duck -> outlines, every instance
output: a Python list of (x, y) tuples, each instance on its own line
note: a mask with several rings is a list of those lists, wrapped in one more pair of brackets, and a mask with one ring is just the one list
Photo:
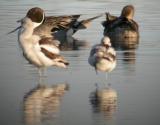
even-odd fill
[[(108, 36), (113, 40), (122, 39), (122, 41), (128, 39), (130, 40), (130, 38), (139, 38), (139, 26), (137, 22), (133, 19), (135, 11), (134, 6), (132, 5), (128, 5), (124, 6), (121, 12), (121, 15), (119, 17), (109, 14), (111, 13), (106, 13), (106, 21), (104, 21), (103, 20), (102, 25), (104, 28), (104, 36)], [(133, 40), (136, 41), (138, 40)]]
[[(81, 14), (74, 14), (76, 15), (71, 15), (53, 16), (45, 16), (44, 14), (44, 19), (41, 25), (37, 26), (34, 30), (33, 34), (40, 36), (41, 38), (46, 37), (52, 37), (60, 41), (60, 45), (62, 45), (66, 43), (70, 43), (73, 38), (73, 36), (77, 31), (89, 28), (91, 24), (92, 21), (102, 16), (104, 14), (100, 14), (96, 16), (89, 18), (81, 20), (77, 20), (80, 18)], [(29, 10), (30, 12), (31, 13), (35, 11), (36, 10), (42, 10), (42, 9), (38, 7), (34, 7)], [(17, 28), (7, 33), (8, 34), (10, 34), (18, 30), (19, 28), (18, 26)], [(19, 23), (21, 23), (22, 19), (16, 21)]]
[(111, 47), (111, 42), (109, 37), (105, 36), (102, 39), (100, 44), (97, 44), (93, 46), (90, 52), (90, 54), (88, 60), (89, 64), (95, 68), (96, 74), (97, 72), (98, 71), (107, 72), (111, 72), (116, 66), (116, 52), (112, 46)]
[[(71, 15), (53, 16), (44, 16), (44, 19), (41, 25), (37, 26), (34, 30), (33, 34), (35, 34), (41, 36), (42, 38), (45, 37), (53, 37), (61, 42), (61, 39), (66, 39), (66, 40), (71, 37), (78, 31), (84, 29), (86, 29), (90, 27), (91, 23), (93, 20), (98, 18), (102, 16), (104, 14), (100, 14), (96, 16), (89, 18), (81, 20), (77, 20), (80, 18), (81, 14), (74, 14), (76, 15)], [(42, 10), (42, 9), (38, 7), (34, 7), (29, 10), (30, 12), (31, 13), (38, 9)], [(18, 29), (14, 29), (14, 30), (8, 33), (9, 34), (14, 32)], [(21, 22), (21, 19), (17, 21), (17, 22)]]
[(67, 39), (68, 37), (72, 37), (78, 30), (86, 29), (90, 27), (91, 23), (93, 20), (98, 18), (102, 16), (100, 15), (96, 16), (91, 18), (89, 18), (82, 20), (79, 21), (78, 19), (79, 19), (81, 15), (66, 15), (64, 16), (46, 16), (44, 21), (43, 24), (36, 28), (35, 27), (34, 33), (37, 34), (41, 35), (42, 37), (45, 36), (51, 35), (55, 37), (55, 38), (59, 40), (62, 36)]
[(16, 29), (19, 29), (18, 35), (18, 39), (20, 46), (22, 49), (24, 57), (28, 60), (28, 61), (39, 69), (39, 74), (41, 77), (42, 73), (43, 69), (44, 69), (51, 66), (55, 66), (63, 68), (67, 68), (67, 67), (69, 64), (69, 62), (61, 55), (60, 54), (59, 46), (60, 42), (52, 37), (41, 37), (40, 35), (36, 34), (34, 34), (34, 29), (41, 25), (44, 21), (45, 17), (44, 11), (40, 8), (33, 8), (35, 9), (30, 9), (27, 13), (25, 17), (21, 19), (21, 26)]

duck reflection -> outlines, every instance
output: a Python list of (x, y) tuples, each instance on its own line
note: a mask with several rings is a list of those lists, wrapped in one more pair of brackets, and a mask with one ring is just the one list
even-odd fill
[(60, 50), (65, 51), (76, 50), (80, 50), (80, 49), (89, 47), (89, 43), (85, 40), (80, 40), (71, 36), (66, 38), (66, 37), (61, 36), (63, 37), (61, 37), (59, 36), (55, 39), (58, 39), (60, 42)]
[(119, 50), (123, 51), (123, 61), (124, 61), (130, 64), (134, 64), (136, 59), (136, 55), (135, 51), (138, 47), (139, 43), (139, 38), (134, 37), (132, 38), (118, 38), (114, 37), (116, 38), (112, 39), (112, 42), (111, 40), (113, 47), (117, 50)]
[(27, 93), (24, 97), (24, 122), (28, 125), (32, 125), (39, 124), (45, 121), (50, 120), (55, 118), (57, 114), (59, 106), (60, 106), (61, 98), (68, 89), (68, 84), (58, 84), (51, 87), (47, 87), (46, 85), (39, 85), (34, 88)]
[(138, 46), (139, 42), (139, 38), (133, 38), (135, 37), (131, 38), (123, 38), (115, 37), (111, 40), (113, 47), (115, 47), (117, 49), (127, 50), (130, 49), (136, 49)]
[(110, 87), (99, 89), (97, 85), (96, 86), (96, 90), (91, 93), (90, 96), (90, 102), (93, 108), (94, 113), (103, 113), (105, 117), (106, 120), (109, 120), (113, 118), (117, 107), (117, 94), (116, 90), (115, 90)]
[(135, 64), (136, 58), (135, 50), (131, 50), (123, 52), (123, 61), (128, 63), (129, 64)]

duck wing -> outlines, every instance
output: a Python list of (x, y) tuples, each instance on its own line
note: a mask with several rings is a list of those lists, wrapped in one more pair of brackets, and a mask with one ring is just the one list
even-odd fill
[(45, 48), (45, 50), (55, 54), (59, 54), (60, 53), (59, 46), (60, 42), (59, 41), (54, 39), (55, 38), (49, 37), (45, 37), (47, 38), (43, 38), (39, 40), (39, 45), (41, 50), (44, 50)]
[[(68, 61), (64, 59), (64, 57), (60, 55), (60, 51), (58, 47), (59, 43), (58, 41), (53, 39), (54, 38), (44, 38), (39, 41), (39, 46), (38, 48), (42, 54), (46, 56), (47, 58), (51, 59), (51, 60), (56, 62), (60, 64), (58, 65), (61, 65), (61, 67), (65, 67), (70, 64), (69, 63)], [(54, 64), (57, 65), (59, 64)]]
[(86, 19), (80, 21), (75, 23), (73, 26), (73, 28), (76, 28), (77, 30), (81, 29), (85, 29), (89, 27), (92, 21), (102, 16), (102, 14), (99, 15)]
[(45, 36), (50, 37), (52, 33), (60, 30), (69, 29), (72, 24), (73, 26), (73, 23), (77, 21), (80, 16), (81, 15), (71, 15), (69, 16), (51, 16), (45, 17), (45, 19), (43, 23), (34, 30), (34, 34), (41, 36)]
[(99, 15), (91, 18), (90, 18), (79, 21), (78, 20), (72, 23), (67, 31), (67, 36), (71, 36), (77, 32), (78, 30), (85, 29), (89, 27), (92, 21), (93, 20), (98, 18), (102, 16), (102, 14)]
[(118, 18), (111, 23), (108, 28), (109, 31), (111, 31), (119, 27), (120, 28), (125, 28), (127, 30), (128, 29), (129, 30), (138, 31), (138, 25), (134, 20), (128, 19), (125, 17), (120, 17)]
[(106, 18), (106, 20), (102, 22), (102, 26), (105, 28), (108, 28), (118, 17), (110, 14), (108, 11), (106, 14), (105, 12)]

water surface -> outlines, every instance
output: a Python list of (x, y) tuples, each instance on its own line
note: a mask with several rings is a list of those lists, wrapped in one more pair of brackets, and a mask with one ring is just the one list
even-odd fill
[[(30, 0), (26, 1), (14, 0), (1, 0), (0, 3), (0, 58), (0, 89), (1, 87), (0, 96), (1, 101), (0, 106), (0, 125), (7, 125), (13, 124), (20, 125), (28, 124), (49, 125), (83, 125), (137, 125), (160, 125), (159, 115), (160, 109), (159, 107), (160, 103), (159, 91), (160, 93), (160, 69), (159, 65), (160, 59), (160, 24), (159, 26), (160, 19), (160, 1), (156, 0), (151, 1), (147, 0), (67, 0), (69, 1), (61, 0)], [(5, 34), (19, 25), (15, 22), (25, 16), (27, 10), (32, 7), (38, 6), (42, 8), (46, 11), (46, 15), (82, 14), (83, 14), (82, 19), (88, 18), (104, 12), (109, 12), (119, 16), (121, 8), (127, 4), (132, 4), (136, 7), (135, 20), (140, 24), (140, 35), (139, 44), (132, 48), (120, 46), (117, 47), (117, 58), (118, 62), (115, 70), (108, 74), (108, 78), (106, 81), (106, 75), (103, 73), (96, 74), (93, 68), (88, 63), (88, 59), (90, 48), (94, 44), (98, 43), (103, 36), (103, 29), (100, 24), (106, 17), (102, 17), (94, 21), (89, 29), (80, 31), (75, 34), (74, 38), (87, 42), (88, 47), (83, 47), (78, 50), (63, 51), (62, 53), (70, 62), (69, 69), (49, 68), (47, 72), (47, 78), (44, 79), (42, 84), (46, 85), (47, 90), (57, 85), (67, 84), (70, 88), (61, 95), (54, 94), (44, 99), (39, 99), (42, 95), (44, 91), (41, 94), (41, 96), (35, 97), (35, 103), (26, 103), (33, 108), (26, 108), (30, 111), (36, 110), (27, 116), (25, 105), (25, 99), (27, 93), (35, 94), (39, 80), (38, 77), (37, 69), (29, 64), (23, 57), (17, 41), (17, 33), (9, 35)], [(105, 99), (101, 98), (103, 103), (97, 103), (97, 97), (93, 94), (97, 91), (96, 88), (95, 83), (97, 83), (99, 88), (98, 91), (106, 90), (107, 84), (110, 84), (111, 94), (109, 101)]]

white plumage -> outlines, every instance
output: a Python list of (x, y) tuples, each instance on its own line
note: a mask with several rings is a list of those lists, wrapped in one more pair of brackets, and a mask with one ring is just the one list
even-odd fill
[[(50, 66), (56, 66), (66, 68), (69, 63), (60, 55), (60, 51), (58, 47), (59, 45), (59, 41), (52, 39), (54, 38), (48, 37), (41, 37), (33, 33), (35, 28), (40, 25), (43, 22), (44, 18), (44, 14), (42, 10), (33, 10), (36, 11), (31, 13), (30, 11), (29, 11), (26, 16), (26, 17), (21, 20), (21, 28), (19, 31), (18, 36), (19, 42), (23, 51), (23, 53), (26, 58), (29, 62), (33, 64), (39, 68), (42, 68)], [(34, 16), (35, 19), (36, 14), (42, 15), (41, 19), (43, 19), (39, 22), (34, 22), (32, 18)]]
[(95, 67), (96, 72), (97, 70), (105, 72), (109, 72), (113, 70), (115, 68), (116, 64), (116, 53), (114, 49), (114, 48), (111, 47), (111, 43), (109, 37), (104, 37), (103, 39), (102, 37), (101, 43), (93, 46), (90, 52), (90, 57), (89, 55), (88, 61), (91, 66)]

